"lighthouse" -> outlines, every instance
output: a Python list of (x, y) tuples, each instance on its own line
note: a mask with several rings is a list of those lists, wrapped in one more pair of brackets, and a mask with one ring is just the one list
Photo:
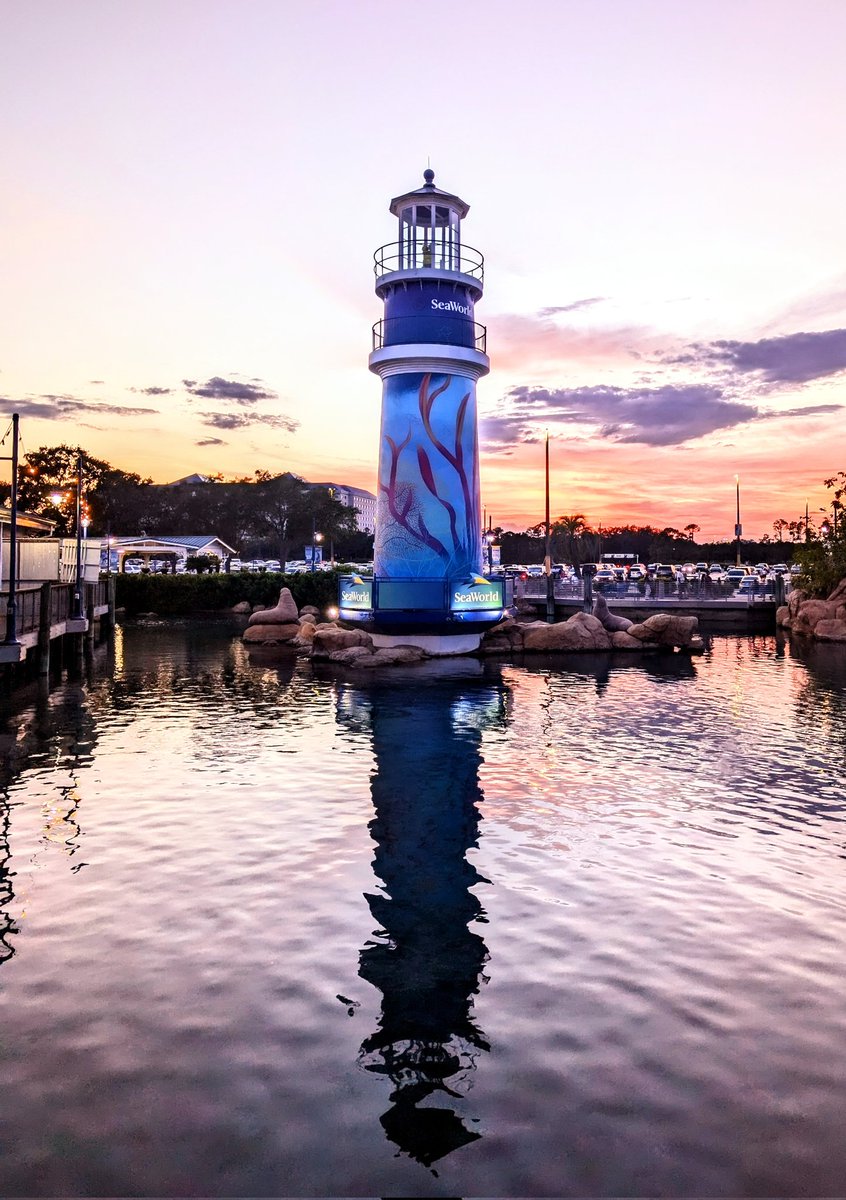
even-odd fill
[(369, 367), (383, 381), (373, 579), (350, 577), (341, 580), (340, 616), (369, 629), (377, 645), (417, 644), (432, 654), (458, 654), (477, 650), (482, 632), (501, 620), (505, 606), (504, 580), (483, 575), (476, 381), (489, 372), (485, 328), (475, 321), (475, 306), (483, 295), (484, 261), (482, 254), (463, 243), (462, 224), (470, 205), (436, 186), (433, 170), (425, 170), (423, 186), (392, 199), (389, 209), (398, 222), (397, 240), (375, 251), (375, 290), (384, 307), (382, 319), (374, 325)]

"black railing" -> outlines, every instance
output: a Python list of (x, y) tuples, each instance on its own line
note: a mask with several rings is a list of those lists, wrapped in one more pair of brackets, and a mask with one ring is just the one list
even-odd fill
[[(690, 580), (680, 585), (673, 580), (651, 580), (645, 585), (632, 582), (598, 582), (594, 579), (592, 587), (593, 595), (602, 594), (606, 599), (635, 604), (640, 602), (717, 601), (744, 601), (749, 604), (776, 603), (775, 589), (769, 581), (749, 591), (739, 589), (727, 582)], [(515, 586), (515, 596), (535, 600), (543, 599), (546, 595), (546, 577), (533, 575), (524, 580), (517, 579)], [(582, 580), (554, 579), (554, 595), (557, 600), (579, 600), (583, 598), (584, 584)], [(785, 585), (785, 595), (789, 595), (790, 583)]]
[(405, 316), (379, 320), (372, 326), (372, 342), (374, 351), (388, 346), (423, 343), (467, 347), (486, 354), (486, 326), (458, 317), (439, 316), (435, 321), (427, 313), (425, 319), (418, 316)]
[(422, 241), (415, 244), (397, 242), (385, 245), (374, 252), (374, 271), (377, 277), (399, 271), (425, 269), (455, 272), (472, 277), (482, 283), (484, 278), (484, 256), (474, 248), (467, 246), (441, 246), (436, 244), (432, 247)]
[[(39, 628), (41, 593), (40, 587), (30, 588), (25, 587), (15, 590), (16, 618), (15, 622), (17, 634), (31, 633)], [(8, 591), (0, 594), (0, 612), (5, 620), (9, 596)]]

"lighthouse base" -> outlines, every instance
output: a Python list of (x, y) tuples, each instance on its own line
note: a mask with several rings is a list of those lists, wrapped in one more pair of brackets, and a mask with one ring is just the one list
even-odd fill
[(477, 632), (445, 635), (405, 633), (401, 635), (392, 635), (373, 632), (371, 636), (375, 648), (391, 648), (403, 645), (410, 645), (420, 648), (433, 657), (455, 656), (474, 653), (478, 650), (482, 634)]

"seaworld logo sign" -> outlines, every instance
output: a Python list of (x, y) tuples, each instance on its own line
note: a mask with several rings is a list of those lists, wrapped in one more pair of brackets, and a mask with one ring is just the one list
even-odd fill
[(492, 582), (477, 576), (472, 582), (454, 589), (451, 607), (452, 611), (483, 610), (493, 610), (502, 608), (504, 599), (501, 582)]
[(434, 298), (431, 301), (431, 306), (433, 310), (443, 310), (456, 312), (469, 317), (471, 313), (469, 305), (462, 305), (456, 301), (452, 300), (448, 301), (440, 301)]
[(357, 575), (341, 580), (340, 595), (341, 606), (349, 609), (360, 610), (369, 610), (372, 605), (372, 580), (364, 580)]

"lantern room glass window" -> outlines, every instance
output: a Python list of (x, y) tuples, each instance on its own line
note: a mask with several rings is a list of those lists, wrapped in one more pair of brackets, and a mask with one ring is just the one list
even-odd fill
[(420, 203), (407, 206), (400, 211), (399, 224), (399, 270), (432, 267), (443, 270), (460, 271), (460, 218), (458, 212), (448, 206), (428, 203)]

